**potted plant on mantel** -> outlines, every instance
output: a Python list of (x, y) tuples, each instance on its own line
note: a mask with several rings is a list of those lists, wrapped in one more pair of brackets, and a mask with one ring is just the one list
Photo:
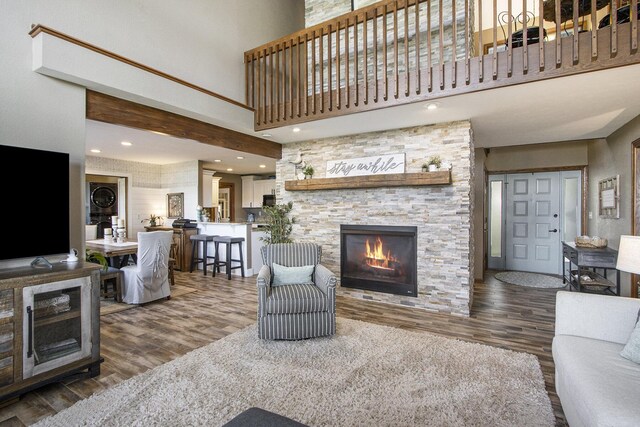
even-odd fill
[(305, 165), (302, 170), (302, 171), (304, 175), (305, 179), (311, 179), (314, 173), (314, 169), (312, 165), (306, 164)]
[(428, 162), (422, 165), (422, 168), (423, 172), (433, 172), (437, 171), (440, 167), (441, 165), (441, 161), (440, 157), (436, 155), (429, 158)]

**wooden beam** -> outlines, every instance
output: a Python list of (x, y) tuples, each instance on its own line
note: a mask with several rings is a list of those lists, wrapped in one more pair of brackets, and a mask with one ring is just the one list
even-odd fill
[(282, 146), (275, 142), (266, 140), (187, 117), (89, 90), (87, 90), (86, 101), (86, 118), (93, 120), (145, 130), (165, 133), (171, 136), (190, 139), (214, 146), (263, 156), (278, 159), (282, 158)]
[(325, 178), (285, 181), (285, 190), (290, 191), (309, 191), (343, 189), (392, 187), (405, 186), (449, 185), (452, 182), (451, 177), (451, 172), (447, 169), (446, 171), (415, 173), (392, 174), (382, 175), (360, 176), (337, 178)]

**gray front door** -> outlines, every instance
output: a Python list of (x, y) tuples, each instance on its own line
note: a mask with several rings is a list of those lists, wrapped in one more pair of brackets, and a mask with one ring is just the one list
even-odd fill
[(555, 274), (561, 274), (560, 245), (560, 221), (559, 172), (508, 174), (506, 181), (506, 218), (505, 233), (506, 237), (505, 248), (505, 269)]

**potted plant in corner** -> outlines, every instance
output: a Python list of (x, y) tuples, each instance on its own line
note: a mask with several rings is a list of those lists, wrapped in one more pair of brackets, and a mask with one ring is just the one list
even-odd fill
[(314, 167), (306, 163), (302, 170), (303, 173), (305, 177), (305, 179), (311, 179), (314, 173)]
[(292, 243), (291, 237), (289, 237), (292, 230), (292, 226), (295, 222), (295, 218), (288, 216), (294, 203), (290, 202), (286, 204), (277, 204), (273, 206), (267, 206), (263, 207), (263, 211), (266, 217), (266, 236), (259, 239), (267, 244), (284, 243)]
[(436, 155), (429, 158), (428, 162), (422, 166), (424, 172), (425, 171), (434, 172), (438, 170), (439, 169), (441, 165), (441, 161), (440, 157)]

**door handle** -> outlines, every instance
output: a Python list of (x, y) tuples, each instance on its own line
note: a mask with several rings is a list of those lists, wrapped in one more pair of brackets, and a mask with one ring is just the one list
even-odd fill
[(33, 355), (33, 311), (31, 307), (32, 306), (27, 306), (26, 311), (27, 311), (28, 319), (28, 337), (27, 354), (27, 358), (31, 358)]
[(553, 230), (548, 230), (549, 232), (553, 232), (554, 233), (558, 232), (558, 229), (551, 229)]

